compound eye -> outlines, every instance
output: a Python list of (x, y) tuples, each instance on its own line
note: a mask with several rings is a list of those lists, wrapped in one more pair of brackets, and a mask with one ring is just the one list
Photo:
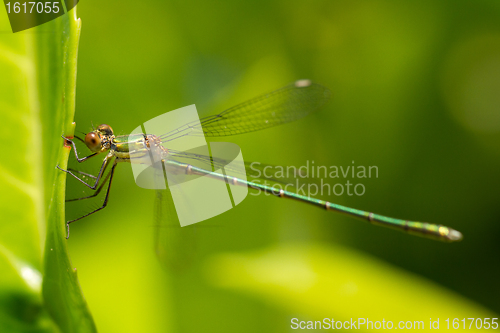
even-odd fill
[(96, 152), (94, 151), (99, 151), (101, 148), (101, 140), (98, 134), (94, 132), (89, 132), (85, 137), (85, 143), (90, 150)]
[(110, 135), (113, 134), (113, 130), (112, 129), (109, 125), (105, 124), (102, 124), (97, 127), (97, 130), (106, 134), (106, 135)]

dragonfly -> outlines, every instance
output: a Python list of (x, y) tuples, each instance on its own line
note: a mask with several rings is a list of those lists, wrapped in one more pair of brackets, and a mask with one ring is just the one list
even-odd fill
[[(142, 133), (133, 135), (115, 135), (113, 129), (108, 124), (103, 124), (86, 134), (84, 138), (74, 137), (84, 143), (92, 153), (80, 158), (73, 138), (62, 137), (68, 146), (72, 146), (77, 161), (81, 163), (95, 156), (104, 156), (99, 172), (95, 175), (71, 169), (57, 168), (73, 177), (95, 192), (91, 195), (66, 201), (84, 200), (96, 196), (107, 183), (104, 199), (100, 207), (82, 216), (66, 222), (67, 235), (69, 239), (69, 225), (103, 209), (107, 206), (115, 168), (120, 163), (134, 163), (138, 155), (148, 155), (153, 146), (159, 148), (162, 166), (189, 175), (205, 176), (234, 185), (244, 186), (251, 190), (263, 191), (279, 198), (291, 199), (318, 207), (325, 210), (340, 213), (363, 220), (375, 225), (403, 231), (413, 235), (446, 242), (453, 242), (462, 240), (462, 235), (459, 231), (443, 225), (394, 218), (344, 206), (327, 201), (303, 195), (290, 191), (259, 183), (253, 180), (242, 179), (222, 173), (214, 173), (210, 167), (201, 167), (189, 161), (202, 161), (209, 165), (225, 164), (215, 157), (182, 151), (168, 150), (168, 143), (186, 136), (222, 137), (252, 132), (295, 121), (315, 111), (326, 104), (332, 95), (326, 87), (308, 80), (299, 80), (282, 88), (239, 104), (220, 113), (200, 119), (199, 123), (193, 124), (189, 123), (160, 135)], [(172, 216), (172, 209), (159, 205), (156, 214)], [(165, 194), (158, 190), (157, 199), (161, 200), (165, 199)], [(104, 176), (105, 172), (110, 166), (110, 171)], [(88, 177), (93, 181), (85, 181)]]

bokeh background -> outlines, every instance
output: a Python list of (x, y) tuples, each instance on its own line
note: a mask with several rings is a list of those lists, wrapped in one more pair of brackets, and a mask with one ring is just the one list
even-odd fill
[[(268, 130), (227, 138), (241, 147), (245, 159), (280, 165), (302, 165), (311, 160), (317, 165), (353, 165), (378, 166), (380, 177), (362, 180), (367, 192), (362, 196), (329, 196), (329, 201), (390, 216), (449, 225), (464, 233), (464, 240), (456, 245), (436, 242), (377, 227), (299, 203), (265, 196), (250, 196), (233, 210), (211, 219), (201, 231), (198, 262), (181, 272), (163, 267), (154, 256), (154, 192), (136, 187), (129, 165), (118, 165), (108, 208), (73, 225), (69, 243), (73, 264), (78, 269), (80, 283), (100, 332), (290, 332), (290, 318), (321, 320), (325, 317), (359, 317), (356, 307), (364, 308), (359, 299), (330, 297), (326, 290), (341, 276), (347, 287), (341, 290), (355, 295), (360, 281), (379, 281), (369, 315), (401, 320), (396, 309), (407, 305), (397, 298), (398, 286), (417, 295), (435, 287), (434, 297), (408, 299), (423, 309), (436, 302), (444, 291), (498, 314), (500, 310), (500, 204), (500, 2), (494, 1), (344, 1), (158, 1), (153, 0), (109, 2), (84, 0), (77, 7), (83, 25), (79, 51), (76, 114), (77, 130), (88, 132), (93, 124), (108, 123), (119, 134), (126, 134), (145, 121), (170, 110), (195, 103), (201, 116), (221, 111), (240, 102), (305, 77), (331, 88), (334, 98), (324, 109), (300, 121)], [(319, 280), (325, 282), (325, 294), (308, 292), (307, 284)], [(392, 273), (409, 278), (391, 282)], [(331, 280), (320, 280), (327, 270)], [(442, 316), (437, 305), (434, 317)]]

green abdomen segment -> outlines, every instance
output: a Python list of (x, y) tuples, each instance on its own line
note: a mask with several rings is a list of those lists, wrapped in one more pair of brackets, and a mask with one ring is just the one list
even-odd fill
[(167, 164), (179, 168), (184, 168), (186, 173), (191, 174), (205, 175), (212, 178), (224, 181), (230, 184), (244, 186), (269, 193), (282, 198), (288, 198), (314, 205), (329, 210), (338, 212), (367, 221), (373, 224), (406, 232), (410, 234), (423, 237), (447, 242), (460, 241), (463, 235), (458, 231), (448, 227), (424, 222), (420, 222), (397, 219), (376, 214), (331, 203), (327, 201), (312, 198), (295, 193), (283, 190), (278, 190), (270, 186), (263, 185), (233, 177), (229, 177), (221, 174), (215, 174), (203, 169), (198, 168), (190, 165), (173, 161), (166, 161)]

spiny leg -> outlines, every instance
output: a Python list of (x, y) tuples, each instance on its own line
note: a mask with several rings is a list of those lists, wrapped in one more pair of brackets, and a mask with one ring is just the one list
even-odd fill
[(76, 173), (95, 179), (93, 180), (97, 179), (97, 176), (95, 176), (89, 173), (86, 173), (82, 171), (71, 168), (66, 169), (74, 173)]
[(67, 230), (67, 235), (66, 239), (70, 238), (69, 237), (69, 224), (75, 222), (88, 216), (106, 207), (108, 200), (111, 186), (114, 173), (117, 162), (115, 161), (109, 174), (109, 181), (108, 186), (104, 200), (102, 206), (89, 213), (86, 214), (76, 219), (72, 220), (66, 222)]
[[(98, 195), (109, 178), (111, 173), (108, 173), (104, 179), (102, 181), (100, 186), (99, 186), (94, 194), (87, 196), (78, 198), (70, 199), (66, 199), (65, 202), (70, 202), (75, 201), (88, 199), (94, 197)], [(72, 170), (74, 172), (82, 173), (95, 179), (96, 177), (92, 175), (81, 172), (80, 171)]]
[(91, 185), (77, 176), (72, 172), (70, 170), (66, 170), (61, 168), (57, 165), (56, 167), (60, 170), (69, 174), (82, 183), (93, 190), (95, 190), (96, 189), (100, 179), (107, 165), (109, 160), (112, 156), (111, 154), (108, 154), (104, 159), (103, 163), (100, 169), (100, 171), (97, 177), (96, 177), (94, 185)]

